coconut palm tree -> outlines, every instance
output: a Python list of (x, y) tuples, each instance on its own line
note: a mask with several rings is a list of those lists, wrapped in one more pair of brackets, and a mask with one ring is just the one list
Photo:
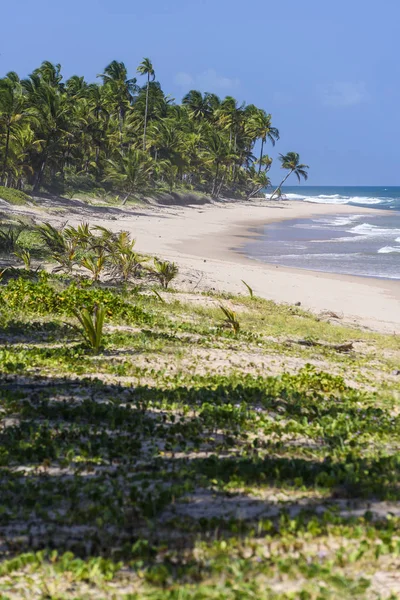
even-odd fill
[(12, 136), (22, 127), (26, 114), (24, 98), (22, 94), (22, 89), (18, 77), (14, 77), (15, 73), (10, 73), (5, 78), (0, 81), (0, 133), (3, 129), (5, 138), (4, 151), (2, 166), (2, 171), (0, 179), (2, 184), (6, 184), (9, 154), (10, 150), (10, 143)]
[(41, 142), (41, 150), (32, 154), (32, 159), (34, 175), (33, 192), (39, 191), (46, 166), (49, 160), (56, 161), (63, 139), (69, 136), (68, 130), (71, 125), (71, 110), (66, 94), (44, 80), (37, 71), (21, 82), (26, 94), (27, 100), (32, 108), (32, 112), (35, 118), (34, 127), (37, 137)]
[(243, 123), (244, 115), (244, 103), (238, 106), (236, 99), (231, 96), (226, 96), (222, 101), (217, 111), (219, 122), (221, 127), (229, 131), (229, 145), (236, 153), (237, 145), (237, 139), (240, 132), (240, 129)]
[(207, 148), (205, 154), (214, 176), (211, 191), (211, 195), (217, 198), (228, 175), (228, 166), (233, 163), (236, 158), (236, 155), (232, 153), (230, 146), (230, 140), (220, 133), (211, 129), (207, 139)]
[(146, 149), (146, 131), (147, 125), (148, 107), (149, 95), (150, 77), (153, 82), (155, 78), (155, 72), (152, 63), (149, 58), (144, 58), (142, 62), (137, 68), (137, 72), (143, 75), (147, 75), (146, 94), (146, 99), (145, 114), (144, 123), (143, 146), (143, 151), (147, 150)]
[(274, 147), (276, 142), (280, 138), (279, 130), (271, 125), (271, 115), (267, 114), (264, 110), (255, 108), (250, 115), (245, 127), (246, 131), (253, 137), (257, 139), (261, 139), (261, 143), (259, 165), (259, 173), (261, 170), (261, 159), (263, 155), (264, 146), (268, 138)]
[(189, 116), (190, 118), (195, 120), (200, 121), (209, 117), (211, 113), (210, 106), (207, 100), (206, 94), (203, 96), (201, 92), (197, 90), (191, 90), (183, 97), (182, 104), (187, 107)]
[(113, 182), (119, 190), (125, 194), (123, 205), (125, 204), (131, 195), (145, 192), (150, 186), (153, 168), (151, 159), (148, 154), (139, 150), (132, 149), (124, 155), (121, 153), (116, 160), (108, 160), (107, 169), (107, 173), (105, 179), (107, 181)]
[(105, 68), (104, 73), (98, 75), (103, 81), (104, 88), (108, 88), (110, 105), (114, 105), (118, 111), (120, 142), (120, 149), (122, 150), (123, 125), (128, 108), (132, 105), (134, 95), (138, 89), (136, 77), (128, 79), (128, 73), (125, 64), (114, 60)]
[(281, 167), (289, 172), (287, 174), (284, 178), (279, 185), (274, 191), (270, 198), (271, 200), (276, 195), (291, 174), (294, 173), (300, 184), (301, 178), (307, 181), (308, 177), (307, 169), (309, 169), (308, 165), (300, 163), (300, 157), (298, 153), (294, 152), (289, 152), (284, 155), (280, 154), (279, 159), (281, 163)]

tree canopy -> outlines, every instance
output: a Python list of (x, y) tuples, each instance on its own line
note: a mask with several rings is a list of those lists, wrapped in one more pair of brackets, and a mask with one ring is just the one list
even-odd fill
[(263, 152), (268, 143), (274, 145), (279, 138), (279, 131), (272, 123), (272, 116), (262, 108), (238, 103), (234, 97), (220, 98), (212, 93), (189, 90), (180, 104), (165, 93), (155, 77), (155, 70), (150, 59), (146, 58), (137, 67), (138, 79), (130, 76), (124, 62), (113, 61), (99, 74), (97, 83), (90, 83), (77, 74), (64, 81), (60, 65), (46, 61), (25, 80), (12, 71), (0, 80), (0, 184), (37, 193), (41, 189), (63, 194), (71, 185), (86, 190), (113, 189), (127, 197), (157, 190), (196, 189), (216, 196), (234, 194), (250, 197), (270, 184), (268, 173), (273, 160)]

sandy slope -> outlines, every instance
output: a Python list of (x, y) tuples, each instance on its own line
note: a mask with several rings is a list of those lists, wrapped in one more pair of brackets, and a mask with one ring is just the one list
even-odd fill
[[(345, 322), (354, 322), (369, 328), (390, 333), (400, 333), (400, 281), (392, 281), (327, 274), (263, 264), (247, 258), (238, 251), (252, 234), (250, 228), (268, 222), (296, 218), (305, 218), (315, 215), (376, 213), (376, 210), (334, 205), (322, 205), (300, 202), (284, 202), (222, 203), (192, 207), (157, 207), (116, 209), (93, 208), (77, 201), (64, 201), (54, 209), (54, 202), (45, 201), (39, 211), (35, 210), (36, 216), (46, 221), (46, 212), (51, 209), (51, 221), (67, 221), (71, 224), (87, 220), (92, 224), (101, 224), (115, 230), (124, 229), (129, 230), (137, 240), (137, 248), (140, 252), (154, 254), (177, 262), (181, 269), (181, 285), (187, 289), (245, 292), (242, 278), (252, 287), (257, 295), (280, 302), (296, 303), (300, 301), (302, 306), (317, 312), (328, 310), (343, 315)], [(65, 210), (60, 214), (61, 206)]]

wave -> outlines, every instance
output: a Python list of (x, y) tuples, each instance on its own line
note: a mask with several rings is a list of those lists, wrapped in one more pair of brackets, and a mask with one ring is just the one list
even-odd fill
[(294, 194), (288, 193), (290, 194), (285, 194), (285, 198), (292, 200), (303, 200), (307, 198), (306, 196), (298, 194)]
[(400, 246), (396, 247), (388, 246), (384, 246), (386, 247), (383, 247), (378, 250), (378, 254), (396, 253), (400, 253)]
[(327, 195), (323, 194), (315, 196), (310, 196), (293, 193), (289, 193), (284, 196), (290, 200), (300, 200), (313, 203), (330, 204), (335, 204), (342, 205), (340, 204), (361, 205), (374, 205), (391, 203), (396, 199), (390, 198), (369, 197), (363, 196), (346, 196), (338, 194)]
[(328, 218), (318, 219), (313, 219), (314, 223), (326, 225), (330, 227), (343, 227), (351, 224), (364, 216), (365, 215), (350, 215), (348, 216), (344, 216)]
[[(381, 204), (388, 201), (388, 199), (384, 199), (375, 197), (359, 197), (355, 196), (357, 197), (351, 197), (350, 199), (350, 203), (353, 204)], [(392, 201), (392, 199), (389, 200)]]
[(394, 235), (399, 235), (400, 231), (399, 229), (383, 228), (367, 223), (362, 223), (351, 228), (348, 232), (354, 234), (375, 237), (382, 236), (386, 236), (390, 237)]
[(282, 258), (287, 259), (312, 259), (316, 258), (319, 259), (328, 260), (332, 259), (337, 260), (350, 259), (348, 258), (362, 255), (356, 252), (351, 254), (347, 253), (319, 253), (289, 254), (281, 255), (277, 257), (266, 256), (265, 258), (267, 261), (273, 262), (282, 260)]

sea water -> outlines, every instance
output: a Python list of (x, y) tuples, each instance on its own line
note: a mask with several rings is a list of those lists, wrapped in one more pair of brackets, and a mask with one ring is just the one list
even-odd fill
[[(269, 224), (255, 231), (258, 235), (241, 250), (248, 256), (265, 262), (287, 266), (321, 271), (390, 279), (400, 279), (400, 187), (315, 187), (298, 186), (283, 188), (283, 194), (289, 199), (317, 203), (336, 205), (346, 204), (354, 207), (354, 213), (346, 215), (335, 214), (306, 219), (295, 219)], [(380, 210), (375, 214), (357, 214), (357, 207), (366, 207)]]

